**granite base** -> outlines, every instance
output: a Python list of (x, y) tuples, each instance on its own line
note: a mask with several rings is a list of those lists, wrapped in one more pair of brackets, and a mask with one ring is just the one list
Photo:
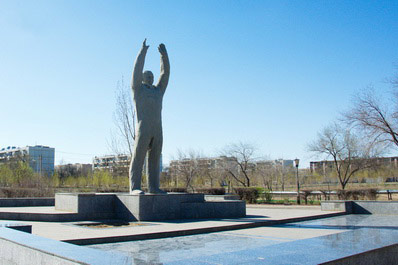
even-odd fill
[(193, 193), (193, 194), (184, 193), (150, 194), (139, 195), (108, 193), (110, 194), (88, 193), (57, 193), (55, 197), (55, 206), (56, 210), (68, 211), (78, 213), (82, 220), (108, 219), (111, 218), (121, 219), (129, 221), (153, 221), (183, 219), (198, 219), (221, 218), (237, 218), (246, 216), (246, 206), (244, 201), (236, 200), (212, 201), (206, 201), (204, 194)]

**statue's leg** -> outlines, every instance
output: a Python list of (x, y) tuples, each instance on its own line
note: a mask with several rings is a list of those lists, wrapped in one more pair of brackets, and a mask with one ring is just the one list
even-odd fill
[(148, 153), (148, 185), (149, 193), (166, 193), (159, 189), (160, 183), (160, 158), (162, 150), (162, 145), (163, 141), (161, 132), (160, 131), (160, 135), (154, 137), (152, 141), (152, 145)]
[(133, 153), (130, 165), (129, 173), (130, 187), (130, 193), (136, 193), (141, 194), (141, 185), (142, 173), (144, 161), (150, 140), (150, 137), (139, 131), (136, 137), (134, 147)]

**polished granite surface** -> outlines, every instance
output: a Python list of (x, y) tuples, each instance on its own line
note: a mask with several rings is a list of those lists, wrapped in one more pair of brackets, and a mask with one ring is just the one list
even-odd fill
[(291, 223), (283, 226), (286, 227), (315, 228), (332, 229), (353, 229), (370, 228), (377, 229), (375, 228), (384, 229), (398, 230), (398, 217), (393, 215), (353, 215), (347, 215), (339, 217), (319, 219), (317, 220), (302, 222)]
[(200, 257), (222, 255), (242, 251), (246, 251), (260, 246), (263, 247), (284, 242), (291, 241), (282, 238), (268, 237), (257, 238), (253, 236), (239, 236), (231, 235), (225, 232), (209, 234), (160, 239), (107, 244), (95, 245), (89, 246), (104, 250), (111, 250), (124, 253), (131, 256), (136, 264), (157, 264), (177, 261), (195, 258), (200, 259)]
[[(136, 264), (278, 264), (317, 264), (374, 249), (398, 243), (398, 218), (394, 216), (370, 215), (348, 215), (343, 216), (270, 227), (248, 229), (226, 232), (171, 238), (120, 243), (95, 245), (89, 247), (130, 255)], [(305, 235), (312, 235), (307, 239)]]
[(222, 255), (204, 256), (197, 258), (189, 258), (185, 260), (181, 260), (167, 263), (168, 264), (263, 264), (317, 264), (333, 260), (389, 245), (398, 243), (398, 231), (391, 231), (376, 229), (359, 229), (352, 231), (336, 234), (309, 239), (293, 241), (288, 243), (272, 245), (267, 247), (259, 247), (250, 249), (246, 251), (239, 251)]

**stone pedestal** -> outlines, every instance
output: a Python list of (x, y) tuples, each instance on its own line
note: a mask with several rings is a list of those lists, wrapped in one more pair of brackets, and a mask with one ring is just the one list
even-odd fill
[(55, 193), (55, 209), (57, 210), (70, 212), (76, 214), (71, 217), (71, 221), (86, 220), (109, 219), (115, 219), (114, 206), (114, 194), (81, 193)]
[(151, 194), (137, 195), (112, 193), (108, 194), (92, 193), (87, 194), (81, 193), (56, 193), (55, 200), (56, 209), (59, 210), (75, 212), (85, 220), (106, 219), (112, 218), (130, 221), (150, 221), (163, 220), (186, 219), (232, 218), (246, 217), (246, 207), (244, 201), (236, 200), (228, 200), (206, 201), (204, 194), (173, 193), (163, 194)]

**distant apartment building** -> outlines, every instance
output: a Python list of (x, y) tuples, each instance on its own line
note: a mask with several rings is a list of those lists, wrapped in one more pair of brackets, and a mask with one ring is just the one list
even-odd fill
[(263, 160), (257, 161), (255, 162), (256, 166), (257, 167), (264, 166), (269, 167), (276, 166), (280, 166), (285, 168), (289, 168), (294, 167), (294, 160), (277, 159), (275, 160)]
[(19, 147), (11, 146), (0, 149), (0, 163), (4, 163), (9, 162), (21, 160), (22, 161), (28, 162), (30, 167), (37, 173), (45, 175), (52, 175), (54, 172), (54, 165), (55, 149), (47, 146), (37, 145), (33, 146)]
[[(255, 174), (255, 172), (259, 172), (263, 173), (267, 170), (271, 169), (280, 168), (284, 173), (294, 169), (293, 164), (293, 160), (284, 160), (282, 159), (272, 160), (250, 161), (246, 164), (241, 161), (238, 161), (236, 157), (230, 156), (218, 156), (220, 157), (200, 158), (188, 158), (170, 161), (169, 167), (167, 169), (167, 175), (174, 181), (174, 185), (178, 186), (179, 179), (183, 181), (183, 182), (195, 175), (210, 176), (210, 178), (206, 178), (205, 186), (208, 184), (213, 185), (213, 180), (218, 179), (221, 186), (231, 185), (231, 182), (228, 177), (229, 175), (240, 176), (243, 169), (246, 174)], [(239, 163), (242, 163), (240, 167)]]
[[(321, 174), (325, 174), (325, 172), (329, 172), (330, 170), (334, 169), (335, 163), (334, 161), (322, 160), (324, 161), (314, 161), (310, 162), (310, 169), (313, 174), (315, 172)], [(398, 168), (398, 157), (378, 157), (376, 158), (372, 158), (372, 160), (376, 161), (377, 165), (390, 167), (397, 168)]]
[(77, 163), (73, 164), (57, 165), (55, 167), (55, 172), (62, 178), (72, 176), (89, 176), (92, 172), (92, 164), (86, 164)]
[(98, 156), (94, 157), (92, 166), (93, 170), (106, 170), (113, 171), (115, 167), (122, 168), (128, 168), (129, 166), (130, 157), (127, 155), (105, 155), (107, 156), (96, 157)]
[(281, 159), (276, 159), (278, 160), (274, 160), (276, 164), (282, 165), (284, 167), (294, 167), (294, 160), (288, 159), (289, 160)]
[[(220, 157), (190, 159), (188, 158), (180, 160), (173, 160), (170, 162), (169, 171), (172, 172), (176, 172), (181, 171), (182, 168), (189, 166), (193, 163), (200, 169), (219, 170), (221, 169), (238, 170), (238, 166), (236, 162), (237, 161), (235, 157), (219, 156)], [(278, 160), (265, 160), (249, 162), (247, 166), (249, 170), (253, 171), (260, 167), (265, 167), (282, 166), (287, 168), (289, 167), (293, 167), (293, 160), (276, 159)]]
[[(108, 171), (113, 172), (116, 170), (124, 172), (125, 170), (127, 173), (130, 165), (131, 157), (128, 155), (123, 155), (125, 154), (121, 155), (109, 155), (97, 157), (98, 156), (94, 157), (92, 166), (93, 170), (110, 170)], [(161, 173), (163, 169), (162, 160), (162, 155), (160, 158), (160, 171)], [(143, 169), (145, 172), (147, 159), (145, 159)]]
[(187, 158), (179, 160), (174, 160), (170, 161), (169, 169), (168, 169), (170, 173), (174, 173), (180, 171), (184, 168), (186, 168), (193, 165), (194, 164), (199, 168), (204, 170), (205, 169), (213, 170), (217, 169), (221, 169), (229, 167), (236, 167), (236, 162), (235, 164), (236, 159), (233, 157), (219, 156), (221, 157), (207, 158), (201, 158), (193, 159)]

